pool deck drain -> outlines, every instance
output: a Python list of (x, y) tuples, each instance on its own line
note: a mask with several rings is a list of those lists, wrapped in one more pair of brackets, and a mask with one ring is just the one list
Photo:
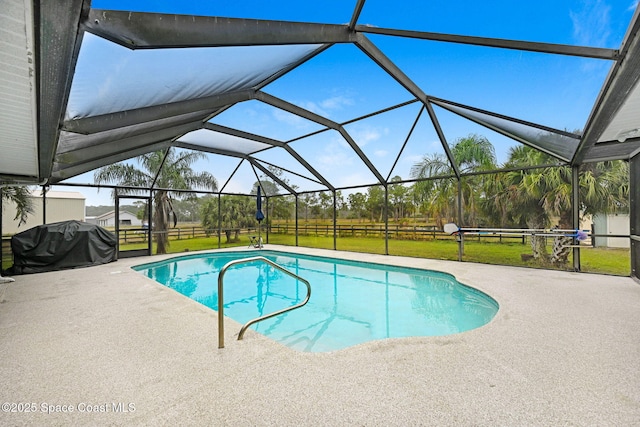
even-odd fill
[(550, 425), (640, 425), (640, 285), (629, 278), (286, 247), (269, 245), (269, 249), (439, 270), (453, 274), (461, 282), (484, 291), (497, 300), (501, 309), (491, 323), (481, 328), (447, 337), (419, 337), (377, 341), (330, 353), (300, 353), (249, 331), (242, 342), (234, 340), (241, 325), (226, 319), (226, 349), (217, 349), (217, 313), (131, 270), (130, 266), (169, 257), (127, 259), (96, 267), (15, 277), (15, 283), (0, 283), (0, 373), (3, 385), (0, 425), (296, 425)]

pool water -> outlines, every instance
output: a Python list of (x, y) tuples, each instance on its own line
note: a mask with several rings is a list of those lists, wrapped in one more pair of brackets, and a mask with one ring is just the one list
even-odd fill
[[(498, 311), (498, 303), (486, 294), (457, 282), (452, 275), (440, 272), (272, 251), (257, 251), (212, 253), (177, 257), (165, 261), (137, 266), (133, 268), (154, 280), (208, 307), (217, 310), (217, 281), (219, 272), (228, 261), (257, 256), (263, 256), (310, 282), (312, 290), (310, 301), (303, 307), (252, 325), (251, 329), (294, 349), (307, 352), (321, 352), (337, 350), (368, 341), (397, 337), (449, 335), (477, 328), (489, 322)], [(298, 303), (306, 297), (306, 285), (262, 261), (253, 261), (228, 268), (224, 276), (224, 314), (242, 324), (255, 318)]]

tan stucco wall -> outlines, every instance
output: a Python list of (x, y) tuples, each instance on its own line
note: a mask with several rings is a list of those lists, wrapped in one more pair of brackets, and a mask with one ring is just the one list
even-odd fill
[(46, 219), (43, 215), (44, 210), (43, 201), (38, 190), (32, 197), (34, 204), (34, 214), (29, 216), (27, 223), (18, 226), (18, 221), (13, 219), (16, 214), (15, 205), (8, 203), (4, 203), (2, 211), (2, 235), (14, 234), (45, 223), (51, 223), (68, 220), (75, 220), (84, 221), (85, 215), (85, 198), (80, 193), (74, 192), (60, 192), (58, 191), (49, 193), (46, 198)]

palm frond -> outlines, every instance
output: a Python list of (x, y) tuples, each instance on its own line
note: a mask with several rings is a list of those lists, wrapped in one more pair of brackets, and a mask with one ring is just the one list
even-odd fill
[(8, 201), (14, 203), (16, 210), (16, 214), (13, 220), (18, 220), (19, 225), (26, 223), (28, 216), (33, 214), (35, 210), (32, 197), (31, 196), (31, 189), (27, 186), (7, 186), (9, 187), (0, 188), (0, 192), (2, 196), (2, 201)]

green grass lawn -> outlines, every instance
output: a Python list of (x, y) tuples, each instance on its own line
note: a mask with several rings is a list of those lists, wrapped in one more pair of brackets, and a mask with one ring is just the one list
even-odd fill
[[(523, 261), (520, 254), (531, 254), (529, 244), (466, 241), (464, 250), (463, 261), (500, 265), (505, 265), (544, 268), (533, 261)], [(629, 249), (593, 248), (581, 249), (581, 271), (592, 272), (625, 276), (629, 276), (631, 270)], [(453, 240), (432, 240), (428, 241), (394, 240), (390, 239), (388, 245), (390, 255), (449, 260), (458, 260), (458, 244)], [(369, 253), (384, 254), (385, 250), (384, 238), (355, 237), (339, 237), (336, 241), (336, 246), (338, 250)], [(299, 236), (299, 246), (333, 249), (333, 238), (320, 236)], [(294, 245), (296, 237), (292, 236), (271, 234), (268, 241), (273, 244)], [(573, 261), (570, 255), (569, 263), (564, 269), (573, 271)]]
[[(208, 238), (193, 238), (177, 240), (171, 240), (168, 252), (171, 253), (176, 253), (214, 249), (218, 249), (218, 241), (217, 237), (210, 237)], [(238, 242), (232, 242), (226, 243), (224, 237), (221, 241), (220, 248), (225, 248), (243, 246), (248, 246), (248, 238), (245, 240), (242, 239)], [(135, 243), (133, 244), (121, 244), (120, 251), (127, 250), (147, 249), (147, 243)], [(155, 242), (152, 246), (152, 251), (154, 254), (156, 250), (156, 246)]]
[(630, 249), (604, 248), (594, 248), (592, 249), (585, 249), (581, 250), (581, 271), (628, 276), (631, 274), (631, 264)]
[[(541, 268), (551, 268), (547, 266), (541, 266), (532, 261), (523, 261), (520, 255), (532, 253), (528, 244), (466, 241), (463, 261), (500, 265), (505, 265)], [(626, 276), (630, 276), (630, 249), (595, 248), (581, 249), (581, 271)], [(390, 239), (388, 243), (388, 251), (390, 255), (449, 260), (458, 260), (458, 244), (453, 240), (400, 240)], [(355, 252), (385, 254), (385, 243), (382, 237), (337, 237), (336, 249)], [(218, 238), (213, 236), (206, 238), (190, 238), (178, 240), (171, 240), (169, 250), (170, 254), (218, 248)], [(309, 236), (299, 235), (298, 246), (328, 249), (333, 249), (334, 240), (332, 236)], [(269, 234), (269, 243), (290, 246), (296, 246), (295, 235)], [(249, 237), (242, 234), (239, 241), (227, 243), (225, 238), (221, 238), (220, 247), (225, 248), (242, 246), (247, 247), (249, 243)], [(146, 249), (146, 243), (121, 245), (121, 250)], [(2, 269), (11, 267), (11, 260), (3, 258)], [(562, 269), (573, 270), (573, 262), (570, 256), (569, 264)], [(262, 237), (266, 242), (266, 235)]]

